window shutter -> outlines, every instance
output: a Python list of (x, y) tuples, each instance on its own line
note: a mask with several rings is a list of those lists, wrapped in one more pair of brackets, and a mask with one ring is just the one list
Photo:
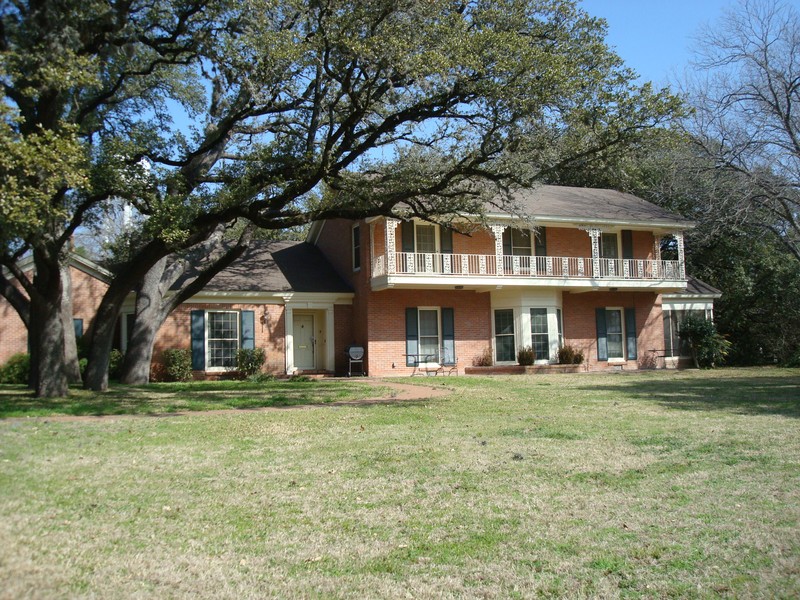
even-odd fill
[(596, 308), (596, 315), (597, 341), (597, 349), (598, 361), (608, 361), (608, 353), (606, 327), (606, 312), (604, 308)]
[(83, 335), (83, 328), (84, 324), (83, 319), (77, 318), (73, 318), (73, 324), (75, 335), (76, 340), (81, 338)]
[(402, 221), (402, 252), (412, 253), (415, 251), (414, 236), (414, 221)]
[[(418, 355), (418, 312), (416, 308), (406, 308), (406, 355)], [(416, 366), (416, 356), (406, 356), (406, 366)]]
[(542, 226), (537, 228), (534, 233), (535, 241), (535, 249), (534, 251), (536, 256), (547, 256), (546, 237), (546, 227)]
[(664, 342), (665, 346), (665, 357), (673, 357), (672, 350), (671, 311), (665, 310), (663, 314)]
[(440, 226), (440, 249), (443, 254), (453, 254), (453, 241), (452, 230)]
[(624, 308), (625, 318), (625, 324), (627, 344), (627, 360), (637, 360), (637, 338), (636, 329), (635, 308)]
[(201, 310), (193, 310), (191, 313), (191, 339), (192, 361), (192, 369), (199, 371), (205, 370), (205, 311)]
[(255, 349), (255, 326), (254, 311), (242, 311), (240, 315), (241, 346), (242, 349)]
[(502, 238), (503, 254), (508, 256), (512, 254), (512, 228), (508, 227), (503, 231)]
[(443, 355), (441, 358), (442, 364), (450, 366), (454, 365), (456, 361), (454, 331), (454, 308), (441, 308)]
[(622, 259), (633, 259), (633, 247), (632, 230), (622, 230), (621, 234), (622, 248)]

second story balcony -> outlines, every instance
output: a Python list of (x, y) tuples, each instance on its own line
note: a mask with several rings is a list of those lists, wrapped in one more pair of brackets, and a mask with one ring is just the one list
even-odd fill
[(655, 284), (683, 288), (685, 281), (684, 265), (678, 260), (616, 259), (581, 257), (534, 256), (518, 256), (477, 254), (410, 253), (396, 252), (388, 256), (375, 257), (372, 268), (373, 281), (384, 280), (387, 288), (398, 284), (443, 283), (453, 284), (456, 279), (459, 284), (486, 285), (502, 285), (517, 285), (591, 287), (651, 287)]

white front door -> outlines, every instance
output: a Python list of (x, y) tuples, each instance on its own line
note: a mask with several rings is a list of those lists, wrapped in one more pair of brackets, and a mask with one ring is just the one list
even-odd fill
[(303, 314), (295, 314), (293, 318), (294, 358), (294, 366), (299, 369), (306, 370), (312, 370), (316, 368), (315, 357), (314, 316)]

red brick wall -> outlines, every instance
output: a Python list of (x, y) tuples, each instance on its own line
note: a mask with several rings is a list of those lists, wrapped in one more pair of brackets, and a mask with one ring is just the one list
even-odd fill
[[(73, 294), (73, 317), (77, 319), (83, 319), (83, 330), (87, 331), (91, 323), (108, 286), (103, 282), (72, 266), (70, 272), (72, 280)], [(0, 297), (0, 364), (4, 364), (14, 353), (27, 352), (27, 329), (12, 306), (4, 299)], [(31, 316), (36, 319), (36, 314)]]
[(626, 368), (647, 367), (651, 358), (649, 350), (663, 348), (663, 329), (661, 305), (661, 296), (648, 292), (591, 292), (589, 293), (564, 293), (562, 300), (563, 319), (565, 343), (583, 351), (590, 369), (603, 370), (616, 364), (597, 360), (597, 350), (595, 309), (603, 307), (635, 308), (637, 333), (637, 360), (626, 362)]
[(587, 232), (582, 230), (559, 227), (546, 227), (546, 247), (548, 256), (565, 257), (591, 257), (591, 238)]
[(348, 363), (345, 353), (345, 349), (352, 344), (357, 344), (353, 334), (353, 305), (334, 305), (334, 323), (335, 371), (337, 375), (342, 375), (346, 373), (348, 368)]
[[(191, 310), (251, 310), (255, 312), (255, 346), (264, 349), (266, 353), (265, 371), (276, 374), (285, 373), (285, 310), (283, 305), (265, 305), (211, 303), (207, 304), (183, 304), (173, 311), (159, 330), (155, 341), (153, 359), (155, 363), (162, 363), (164, 350), (175, 348), (191, 348)], [(269, 318), (265, 324), (260, 321), (266, 307)]]
[(386, 290), (369, 294), (368, 322), (370, 338), (368, 346), (368, 367), (370, 376), (398, 376), (409, 375), (414, 369), (405, 366), (405, 309), (409, 307), (442, 307), (454, 309), (456, 354), (461, 372), (465, 366), (471, 366), (473, 358), (480, 355), (491, 344), (490, 295), (466, 291), (438, 290), (434, 291), (406, 290)]

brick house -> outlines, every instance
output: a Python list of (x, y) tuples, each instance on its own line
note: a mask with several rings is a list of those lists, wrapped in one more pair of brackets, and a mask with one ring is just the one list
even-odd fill
[[(462, 373), (482, 356), (497, 366), (515, 365), (519, 348), (530, 347), (539, 366), (556, 363), (559, 348), (567, 344), (585, 353), (585, 368), (595, 370), (675, 366), (681, 355), (676, 328), (682, 316), (696, 310), (710, 315), (720, 292), (685, 276), (682, 235), (693, 223), (631, 195), (609, 190), (544, 186), (518, 194), (517, 201), (530, 220), (490, 210), (481, 224), (464, 219), (452, 230), (417, 219), (379, 217), (356, 221), (334, 220), (314, 223), (305, 242), (259, 242), (168, 318), (156, 338), (154, 360), (159, 361), (163, 350), (176, 347), (191, 348), (196, 376), (207, 376), (233, 369), (238, 348), (261, 347), (267, 352), (267, 370), (277, 373), (316, 372), (344, 374), (349, 369), (345, 348), (356, 344), (366, 349), (364, 368), (372, 376), (409, 375), (432, 363)], [(122, 308), (117, 344), (124, 350), (133, 314), (133, 295)], [(6, 347), (8, 305), (0, 301), (0, 347)], [(661, 256), (662, 239), (671, 238), (674, 257)], [(75, 305), (84, 306), (80, 286), (76, 287)], [(25, 345), (17, 332), (13, 346)]]

